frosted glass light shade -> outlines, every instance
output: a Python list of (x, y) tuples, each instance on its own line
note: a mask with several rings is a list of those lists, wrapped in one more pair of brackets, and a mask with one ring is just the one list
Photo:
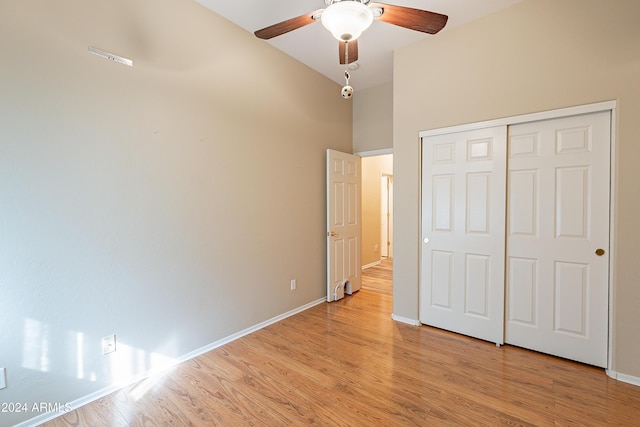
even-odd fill
[(357, 39), (373, 22), (373, 11), (367, 6), (358, 1), (343, 1), (332, 4), (325, 9), (321, 16), (321, 21), (324, 27), (331, 32), (334, 37), (340, 41), (349, 41)]

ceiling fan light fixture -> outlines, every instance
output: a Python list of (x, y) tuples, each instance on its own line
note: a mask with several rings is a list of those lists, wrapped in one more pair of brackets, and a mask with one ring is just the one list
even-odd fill
[(342, 42), (355, 40), (373, 23), (373, 10), (358, 0), (353, 1), (344, 0), (333, 3), (322, 12), (321, 21), (324, 27), (338, 40)]

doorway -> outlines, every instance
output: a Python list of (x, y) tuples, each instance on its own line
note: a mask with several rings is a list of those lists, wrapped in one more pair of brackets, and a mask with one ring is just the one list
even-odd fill
[[(393, 230), (393, 155), (390, 151), (382, 153), (378, 152), (370, 155), (359, 153), (362, 157), (362, 207), (361, 214), (362, 232), (361, 261), (363, 272), (363, 280), (362, 287), (371, 290), (391, 294), (392, 288)], [(385, 280), (367, 280), (367, 277), (382, 278)]]

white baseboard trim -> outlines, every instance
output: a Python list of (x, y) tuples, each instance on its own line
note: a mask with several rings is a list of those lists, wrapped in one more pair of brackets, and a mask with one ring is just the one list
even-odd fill
[(394, 321), (396, 321), (408, 324), (415, 326), (420, 326), (421, 322), (418, 320), (395, 315), (396, 314), (392, 314), (391, 316)]
[[(125, 382), (114, 384), (92, 393), (69, 403), (69, 407), (71, 411), (76, 409), (145, 379), (166, 373), (169, 370), (177, 365), (217, 348), (263, 328), (315, 306), (326, 302), (326, 298), (323, 297), (287, 312), (216, 341), (186, 354), (172, 361), (169, 365), (156, 369), (146, 371), (134, 376)], [(14, 426), (15, 427), (35, 427), (64, 414), (59, 412), (52, 413), (48, 412), (37, 416)]]
[(619, 381), (631, 384), (640, 387), (640, 378), (638, 377), (631, 376), (626, 374), (619, 373), (615, 371), (606, 369), (606, 372), (608, 376)]
[(381, 261), (378, 261), (362, 266), (361, 269), (364, 270), (368, 268), (370, 268), (381, 264)]

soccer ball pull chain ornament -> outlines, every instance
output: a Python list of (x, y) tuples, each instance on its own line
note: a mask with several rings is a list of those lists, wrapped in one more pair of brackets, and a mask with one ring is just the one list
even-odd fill
[[(345, 77), (346, 83), (344, 87), (342, 88), (341, 92), (341, 96), (345, 99), (350, 99), (353, 95), (353, 88), (349, 85), (349, 81), (350, 75), (347, 68), (344, 73)], [(348, 58), (348, 53), (349, 49), (348, 42), (349, 41), (345, 42), (345, 63), (347, 67), (349, 63)]]
[(348, 71), (345, 71), (345, 75), (346, 85), (342, 88), (341, 92), (341, 96), (345, 99), (350, 99), (353, 95), (353, 88), (349, 85), (349, 81), (350, 75)]

